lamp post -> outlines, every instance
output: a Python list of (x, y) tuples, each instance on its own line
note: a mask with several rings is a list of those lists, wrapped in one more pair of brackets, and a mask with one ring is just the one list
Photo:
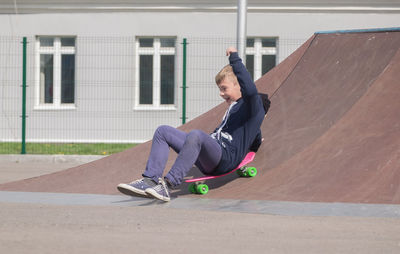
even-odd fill
[(240, 58), (242, 59), (244, 64), (245, 64), (245, 57), (246, 41), (247, 13), (247, 0), (238, 0), (237, 11), (237, 35), (236, 40), (237, 38), (236, 44)]

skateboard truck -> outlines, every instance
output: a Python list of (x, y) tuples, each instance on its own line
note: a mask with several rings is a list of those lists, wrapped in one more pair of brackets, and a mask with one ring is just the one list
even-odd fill
[(245, 167), (242, 167), (238, 170), (236, 171), (239, 176), (244, 177), (252, 177), (256, 176), (257, 172), (257, 169), (254, 167), (249, 167), (243, 166)]

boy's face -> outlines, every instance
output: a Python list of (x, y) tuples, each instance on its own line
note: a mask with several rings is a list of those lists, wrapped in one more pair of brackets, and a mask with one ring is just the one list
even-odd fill
[(235, 101), (237, 101), (240, 97), (241, 99), (241, 93), (240, 86), (226, 78), (223, 81), (218, 84), (218, 85), (220, 92), (220, 96), (229, 104), (230, 104)]

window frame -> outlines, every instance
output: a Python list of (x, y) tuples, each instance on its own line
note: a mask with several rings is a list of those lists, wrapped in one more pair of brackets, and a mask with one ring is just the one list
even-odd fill
[[(249, 37), (246, 39), (254, 39), (254, 46), (252, 47), (246, 47), (246, 56), (249, 55), (253, 55), (254, 57), (254, 71), (253, 76), (255, 81), (262, 77), (265, 73), (263, 75), (262, 70), (262, 56), (265, 55), (274, 55), (276, 60), (275, 61), (275, 66), (277, 65), (277, 61), (278, 57), (277, 52), (278, 38), (276, 37)], [(275, 47), (262, 47), (262, 40), (265, 39), (274, 39), (276, 44), (275, 43)]]
[[(135, 50), (136, 54), (135, 59), (135, 87), (134, 106), (134, 110), (177, 110), (176, 101), (177, 103), (177, 97), (176, 99), (177, 91), (177, 37), (173, 36), (138, 36), (135, 40)], [(174, 76), (175, 84), (174, 91), (174, 104), (161, 104), (161, 55), (174, 55)], [(140, 55), (153, 55), (153, 85), (152, 104), (140, 104)], [(160, 39), (164, 39), (166, 38), (170, 38), (175, 40), (175, 47), (161, 47), (161, 43)], [(140, 39), (153, 39), (153, 47), (140, 47)]]
[[(35, 85), (36, 89), (35, 94), (35, 110), (67, 110), (76, 109), (76, 64), (76, 36), (61, 36), (41, 35), (37, 35), (35, 42)], [(41, 66), (40, 59), (42, 54), (53, 54), (53, 103), (41, 103), (40, 100), (41, 96), (40, 87), (40, 72)], [(61, 77), (62, 73), (62, 55), (75, 55), (75, 63), (74, 70), (75, 68), (74, 83), (75, 86), (74, 91), (74, 103), (61, 103), (62, 85)], [(61, 46), (61, 38), (75, 38), (75, 46)], [(54, 38), (53, 46), (40, 46), (40, 38)]]

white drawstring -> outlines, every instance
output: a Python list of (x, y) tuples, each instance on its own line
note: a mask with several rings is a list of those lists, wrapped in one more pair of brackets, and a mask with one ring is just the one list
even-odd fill
[(225, 126), (229, 117), (230, 109), (231, 111), (232, 107), (238, 102), (232, 102), (232, 103), (227, 110), (223, 118), (223, 122), (218, 129), (216, 133), (216, 139), (219, 140), (220, 140), (221, 136), (221, 132), (223, 127)]

